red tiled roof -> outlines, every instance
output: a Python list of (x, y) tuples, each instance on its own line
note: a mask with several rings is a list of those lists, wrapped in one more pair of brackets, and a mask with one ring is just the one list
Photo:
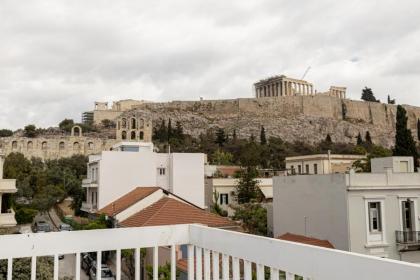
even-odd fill
[(318, 239), (290, 233), (287, 233), (283, 235), (278, 237), (277, 239), (289, 241), (306, 244), (321, 247), (335, 249), (333, 245), (327, 240), (322, 240)]
[(104, 214), (110, 216), (112, 216), (121, 212), (128, 208), (134, 204), (155, 192), (161, 188), (157, 187), (137, 187), (132, 191), (126, 194), (98, 211), (99, 214)]
[(213, 227), (237, 227), (236, 223), (228, 219), (206, 211), (202, 209), (178, 200), (171, 198), (165, 197), (146, 208), (128, 218), (120, 223), (121, 226), (126, 227), (159, 226), (160, 225), (189, 224), (198, 223)]

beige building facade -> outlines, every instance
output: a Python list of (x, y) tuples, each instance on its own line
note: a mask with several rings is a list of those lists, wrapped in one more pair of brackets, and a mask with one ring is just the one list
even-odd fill
[(116, 119), (116, 139), (119, 141), (152, 142), (153, 127), (153, 123), (151, 117), (148, 117), (148, 115), (141, 111), (131, 111), (123, 114)]
[(93, 115), (93, 120), (94, 124), (100, 124), (103, 120), (107, 119), (113, 121), (115, 121), (119, 116), (125, 112), (130, 110), (138, 106), (146, 103), (150, 103), (149, 101), (128, 99), (124, 100), (114, 101), (110, 107), (108, 102), (95, 102), (94, 106)]

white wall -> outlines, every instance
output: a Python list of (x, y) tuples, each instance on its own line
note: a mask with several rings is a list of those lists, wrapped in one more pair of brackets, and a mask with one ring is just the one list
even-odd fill
[(205, 155), (198, 153), (173, 153), (171, 156), (171, 165), (170, 169), (171, 175), (171, 191), (175, 194), (188, 201), (202, 208), (205, 208), (205, 198), (204, 175), (204, 171)]

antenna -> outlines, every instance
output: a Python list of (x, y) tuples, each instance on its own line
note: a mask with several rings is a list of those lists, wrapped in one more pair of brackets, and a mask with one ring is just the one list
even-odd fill
[(310, 70), (311, 68), (311, 66), (308, 66), (301, 79), (302, 81)]

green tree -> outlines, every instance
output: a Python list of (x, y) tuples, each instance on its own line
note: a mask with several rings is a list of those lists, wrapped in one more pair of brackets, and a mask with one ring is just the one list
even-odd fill
[(411, 130), (407, 128), (407, 120), (408, 120), (406, 111), (400, 104), (397, 108), (396, 125), (396, 138), (395, 147), (392, 153), (396, 156), (412, 156), (414, 159), (415, 166), (418, 167), (418, 155), (417, 148), (414, 141)]
[(246, 232), (257, 235), (267, 236), (267, 210), (261, 204), (255, 203), (246, 203), (238, 206), (234, 206), (235, 212), (233, 219), (241, 222), (243, 227)]
[[(171, 266), (169, 263), (165, 263), (167, 264), (158, 267), (158, 279), (161, 280), (170, 280), (171, 278)], [(153, 279), (153, 266), (149, 265), (147, 265), (146, 268), (148, 279)], [(178, 279), (180, 274), (179, 270), (177, 270), (176, 273), (176, 279)]]
[(9, 137), (13, 135), (13, 131), (8, 129), (0, 129), (0, 138), (3, 137)]
[(232, 165), (233, 161), (233, 156), (232, 154), (228, 152), (224, 152), (223, 150), (219, 149), (218, 149), (213, 153), (212, 158), (212, 160), (213, 164), (218, 165)]
[(109, 129), (110, 128), (115, 128), (116, 126), (115, 122), (111, 120), (107, 119), (104, 119), (101, 121), (101, 125), (105, 128)]
[(395, 104), (396, 103), (395, 99), (391, 99), (390, 95), (388, 95), (387, 102), (389, 104)]
[(361, 99), (365, 101), (374, 102), (378, 102), (378, 101), (375, 97), (371, 88), (365, 87), (362, 91), (362, 95)]
[(360, 146), (364, 144), (362, 143), (364, 143), (361, 135), (359, 131), (357, 138), (357, 145)]
[(227, 211), (224, 210), (220, 207), (219, 202), (220, 195), (218, 192), (214, 191), (213, 194), (213, 204), (211, 207), (211, 212), (220, 216), (227, 217), (228, 215)]
[(258, 182), (256, 179), (258, 173), (255, 167), (249, 166), (244, 168), (239, 172), (237, 185), (235, 187), (235, 196), (237, 200), (238, 204), (242, 204), (247, 203), (254, 202), (261, 199), (261, 192), (258, 186)]
[(418, 119), (417, 125), (417, 129), (418, 139), (420, 142), (420, 119)]
[(327, 143), (331, 144), (332, 143), (332, 139), (330, 135), (331, 134), (327, 134), (325, 141)]
[(66, 119), (62, 120), (59, 124), (59, 128), (62, 130), (67, 132), (71, 132), (72, 127), (75, 125), (74, 120), (72, 119)]
[(261, 127), (260, 136), (260, 143), (261, 145), (265, 145), (267, 144), (266, 133), (265, 135), (265, 130), (264, 126)]
[(167, 141), (169, 142), (170, 140), (173, 136), (172, 122), (170, 118), (169, 118), (167, 130)]
[(371, 159), (374, 158), (383, 157), (387, 157), (392, 156), (392, 152), (388, 149), (376, 145), (372, 145), (368, 154), (367, 155), (366, 159), (358, 160), (354, 162), (353, 166), (357, 172), (371, 172)]
[(25, 126), (24, 129), (24, 136), (27, 137), (32, 138), (36, 137), (38, 133), (35, 125), (30, 124), (30, 125)]
[(227, 138), (225, 132), (223, 128), (218, 128), (216, 132), (216, 138), (215, 142), (220, 146), (218, 147), (223, 147), (225, 143), (227, 140)]

